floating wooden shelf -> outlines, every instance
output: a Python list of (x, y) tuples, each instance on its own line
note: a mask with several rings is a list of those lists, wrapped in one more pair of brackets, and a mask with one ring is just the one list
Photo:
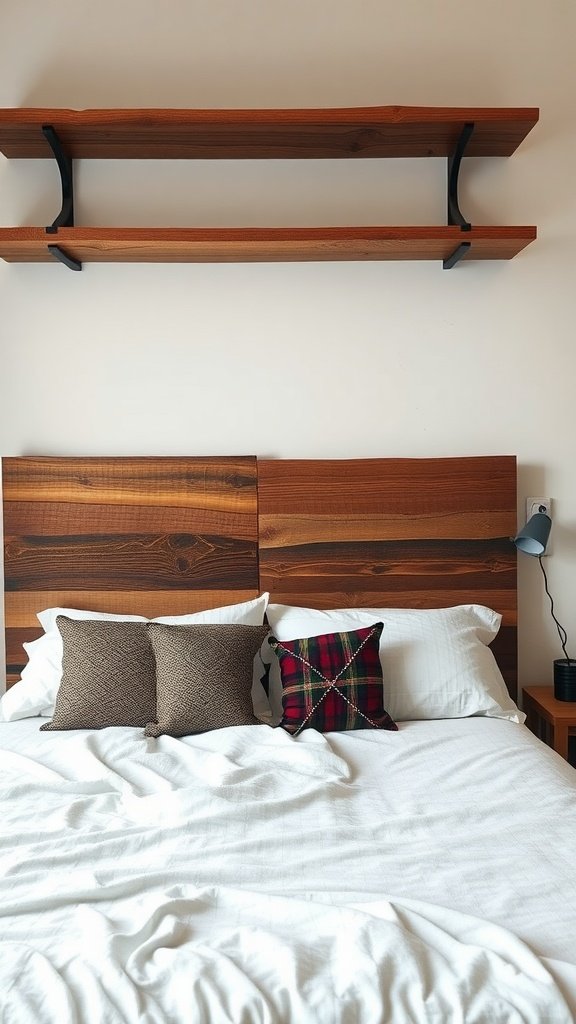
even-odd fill
[(322, 158), (447, 157), (454, 151), (464, 124), (474, 123), (474, 132), (467, 149), (466, 156), (510, 156), (538, 121), (538, 108), (451, 108), (386, 106), (361, 108), (257, 110), (119, 109), (82, 110), (29, 108), (0, 110), (0, 151), (10, 158), (51, 158), (53, 154), (42, 133), (42, 125), (52, 125), (71, 158), (207, 159), (272, 158)]
[[(461, 259), (510, 259), (536, 238), (536, 227), (470, 226), (458, 210), (457, 189), (458, 169), (463, 156), (510, 156), (539, 119), (537, 108), (454, 108), (389, 106), (368, 108), (284, 110), (190, 110), (184, 109), (84, 110), (24, 108), (0, 110), (0, 152), (11, 158), (56, 158), (62, 178), (63, 209), (51, 227), (0, 228), (0, 257), (10, 262), (55, 262), (56, 258), (79, 270), (83, 262), (212, 262), (359, 260), (443, 260), (447, 268)], [(77, 158), (120, 159), (286, 159), (391, 158), (396, 157), (448, 157), (448, 226), (415, 227), (237, 228), (222, 229), (94, 228), (74, 226), (72, 160)]]
[(470, 255), (462, 258), (485, 259), (510, 259), (537, 237), (534, 227), (474, 227), (464, 235), (458, 227), (395, 227), (183, 229), (135, 228), (60, 228), (57, 235), (49, 235), (41, 228), (0, 229), (0, 256), (10, 262), (54, 262), (55, 258), (47, 248), (47, 244), (56, 244), (79, 262), (222, 262), (409, 260), (446, 260), (464, 238), (471, 243)]

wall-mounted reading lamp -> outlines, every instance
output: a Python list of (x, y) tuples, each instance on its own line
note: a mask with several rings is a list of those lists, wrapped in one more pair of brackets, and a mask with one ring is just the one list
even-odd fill
[(552, 522), (551, 517), (547, 513), (544, 506), (540, 506), (539, 510), (532, 515), (514, 539), (517, 549), (527, 554), (538, 558), (544, 581), (545, 590), (550, 602), (550, 608), (552, 617), (557, 629), (565, 658), (554, 660), (554, 695), (558, 700), (567, 701), (576, 701), (576, 660), (569, 658), (566, 647), (567, 641), (567, 632), (559, 622), (554, 612), (554, 602), (549, 590), (547, 577), (542, 560), (549, 538)]

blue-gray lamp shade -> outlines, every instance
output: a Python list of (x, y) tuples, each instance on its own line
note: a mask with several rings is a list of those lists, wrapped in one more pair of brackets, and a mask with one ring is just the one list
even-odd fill
[(518, 550), (533, 556), (540, 556), (544, 554), (549, 538), (551, 527), (551, 519), (546, 513), (538, 512), (531, 516), (523, 528), (513, 540)]

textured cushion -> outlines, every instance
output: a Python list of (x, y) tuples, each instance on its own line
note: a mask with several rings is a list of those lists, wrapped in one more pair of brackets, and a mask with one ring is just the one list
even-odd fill
[(55, 621), (63, 641), (62, 680), (58, 691), (53, 719), (42, 726), (42, 730), (96, 729), (112, 726), (144, 726), (155, 714), (155, 663), (145, 624), (139, 622), (75, 620), (59, 615)]
[(394, 730), (398, 728), (383, 707), (383, 681), (379, 653), (379, 641), (383, 626), (380, 622), (356, 631), (334, 633), (289, 641), (280, 641), (272, 635), (268, 642), (279, 658), (283, 694), (283, 716), (280, 723), (289, 733), (298, 734), (303, 728), (313, 727), (323, 732), (371, 728)]
[(237, 624), (206, 624), (179, 626), (149, 623), (147, 627), (156, 661), (157, 692), (157, 719), (146, 726), (146, 736), (158, 736), (164, 734), (183, 736), (231, 726), (258, 724), (253, 712), (251, 693), (254, 657), (268, 631), (268, 627)]
[[(80, 619), (124, 621), (149, 621), (142, 615), (107, 613), (78, 609), (51, 607), (36, 614), (45, 632), (39, 639), (22, 645), (29, 659), (23, 671), (21, 680), (0, 698), (0, 721), (11, 721), (35, 715), (53, 716), (56, 698), (62, 675), (62, 640), (56, 625), (56, 619), (60, 614), (72, 619)], [(182, 625), (200, 622), (236, 622), (253, 625), (262, 625), (269, 595), (265, 593), (255, 599), (248, 601), (175, 616), (162, 616), (151, 620), (157, 622)]]

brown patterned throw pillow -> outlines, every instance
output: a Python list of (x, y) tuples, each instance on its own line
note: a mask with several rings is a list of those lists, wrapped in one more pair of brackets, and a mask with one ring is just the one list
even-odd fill
[(56, 623), (63, 642), (62, 677), (56, 700), (54, 715), (51, 721), (42, 726), (42, 730), (98, 729), (110, 726), (145, 726), (156, 713), (155, 662), (145, 623), (137, 622), (90, 620), (74, 620), (64, 616), (57, 616)]
[(251, 696), (254, 658), (268, 632), (268, 627), (237, 624), (201, 624), (178, 626), (149, 623), (148, 630), (156, 660), (157, 692), (157, 721), (148, 723), (145, 731), (147, 736), (157, 737), (163, 734), (182, 736), (238, 725), (259, 724), (254, 715)]

